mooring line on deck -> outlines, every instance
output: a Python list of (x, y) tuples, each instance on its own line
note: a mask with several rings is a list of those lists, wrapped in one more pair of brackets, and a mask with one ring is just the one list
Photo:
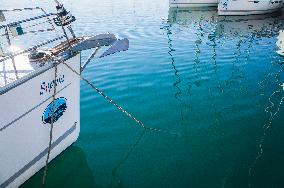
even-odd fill
[(56, 61), (60, 61), (57, 63), (62, 63), (67, 66), (70, 70), (78, 76), (98, 93), (102, 96), (110, 103), (113, 105), (120, 111), (133, 120), (139, 125), (140, 125), (140, 127), (145, 129), (146, 130), (154, 131), (159, 132), (176, 136), (181, 136), (181, 134), (179, 133), (174, 132), (162, 129), (145, 126), (144, 123), (139, 120), (134, 116), (128, 112), (109, 97), (101, 90), (95, 86), (95, 85), (85, 78), (79, 73), (63, 61), (59, 60)]

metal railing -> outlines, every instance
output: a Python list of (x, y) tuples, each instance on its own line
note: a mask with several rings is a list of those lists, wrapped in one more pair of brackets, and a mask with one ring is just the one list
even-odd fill
[(8, 56), (3, 57), (5, 58), (0, 59), (0, 62), (2, 62), (9, 59), (13, 58), (22, 54), (30, 52), (36, 49), (46, 45), (62, 39), (66, 36), (63, 35), (62, 36), (55, 38), (39, 44), (29, 48), (28, 49), (16, 52), (13, 53), (8, 55)]
[(0, 29), (7, 28), (5, 27), (13, 26), (23, 23), (36, 20), (44, 18), (54, 16), (58, 14), (55, 13), (47, 13), (49, 14), (45, 14), (38, 16), (26, 19), (14, 22), (8, 23), (9, 24), (0, 25)]
[[(55, 13), (46, 13), (46, 12), (43, 8), (39, 7), (35, 7), (33, 8), (20, 8), (12, 9), (0, 10), (3, 14), (3, 12), (24, 11), (28, 11), (39, 10), (43, 12), (44, 14), (37, 16), (24, 19), (18, 21), (14, 21), (9, 23), (5, 22), (4, 24), (0, 25), (0, 31), (2, 30), (5, 32), (0, 37), (6, 37), (7, 43), (9, 48), (12, 44), (11, 43), (11, 37), (15, 36), (12, 30), (16, 30), (16, 36), (20, 36), (29, 33), (34, 33), (50, 31), (56, 31), (55, 26), (53, 20), (57, 18), (59, 14)], [(11, 58), (17, 80), (19, 78), (17, 72), (18, 72), (15, 61), (15, 57), (23, 54), (28, 53), (39, 48), (54, 42), (66, 38), (68, 41), (68, 37), (63, 26), (61, 27), (62, 29), (64, 34), (60, 36), (57, 32), (57, 37), (46, 41), (28, 48), (24, 50), (13, 52), (4, 52), (2, 47), (1, 50), (0, 63), (1, 63)], [(19, 24), (23, 24), (24, 23), (28, 23), (28, 27), (25, 27), (24, 29), (40, 25), (42, 25), (45, 23), (49, 23), (52, 28), (46, 29), (41, 29), (37, 31), (33, 31), (23, 32), (23, 27)], [(46, 19), (46, 21), (38, 23), (37, 22), (41, 19)], [(33, 20), (36, 24), (32, 23), (32, 25), (29, 25), (29, 22), (33, 22)], [(18, 31), (19, 27), (21, 31), (19, 35)], [(4, 21), (6, 21), (5, 17), (4, 16)]]

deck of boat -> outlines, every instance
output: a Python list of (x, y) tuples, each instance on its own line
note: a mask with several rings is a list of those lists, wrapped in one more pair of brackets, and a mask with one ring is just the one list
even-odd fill
[[(21, 54), (23, 55), (19, 55), (14, 58), (14, 64), (12, 59), (5, 60), (0, 63), (0, 87), (3, 87), (29, 74), (33, 72), (41, 67), (41, 64), (38, 62), (31, 62), (29, 59), (28, 54)], [(1, 57), (0, 60), (1, 62)], [(16, 67), (16, 72), (15, 70)]]

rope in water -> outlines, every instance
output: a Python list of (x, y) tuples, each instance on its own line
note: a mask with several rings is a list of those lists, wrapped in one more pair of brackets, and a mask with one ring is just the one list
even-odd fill
[[(44, 187), (46, 180), (47, 173), (48, 169), (48, 163), (50, 156), (50, 154), (52, 146), (53, 133), (54, 121), (55, 106), (56, 92), (57, 92), (56, 89), (56, 82), (54, 85), (54, 92), (52, 98), (53, 96), (52, 106), (51, 123), (51, 125), (49, 137), (49, 143), (47, 156), (45, 166), (44, 172), (42, 180), (42, 186)], [(57, 77), (57, 65), (55, 65), (55, 81)]]
[(109, 97), (101, 90), (99, 89), (92, 83), (85, 78), (79, 73), (63, 61), (59, 61), (59, 63), (63, 63), (65, 65), (74, 73), (78, 76), (92, 88), (98, 93), (102, 96), (110, 103), (113, 105), (120, 111), (133, 120), (141, 127), (147, 130), (153, 131), (160, 132), (172, 135), (179, 136), (180, 136), (180, 134), (175, 132), (170, 131), (162, 129), (149, 127), (144, 125), (144, 123), (139, 120), (120, 106), (113, 100)]
[[(176, 136), (180, 136), (180, 134), (178, 133), (166, 130), (155, 128), (145, 126), (143, 123), (131, 114), (125, 110), (109, 97), (105, 94), (104, 94), (102, 90), (99, 89), (93, 84), (89, 81), (67, 64), (63, 61), (54, 60), (58, 62), (58, 63), (59, 64), (55, 65), (55, 81), (57, 77), (57, 66), (61, 63), (68, 67), (70, 70), (78, 76), (90, 86), (98, 93), (105, 98), (108, 102), (112, 104), (120, 111), (133, 120), (138, 124), (144, 129), (147, 130), (160, 132)], [(53, 106), (51, 118), (51, 127), (49, 137), (49, 143), (47, 156), (45, 166), (44, 172), (42, 180), (42, 186), (43, 188), (45, 184), (48, 171), (48, 164), (52, 147), (53, 132), (54, 122), (55, 103), (56, 95), (56, 84), (54, 84), (53, 102)]]

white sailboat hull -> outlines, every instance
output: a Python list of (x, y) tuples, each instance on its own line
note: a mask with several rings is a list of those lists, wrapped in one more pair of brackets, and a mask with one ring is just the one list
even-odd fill
[[(11, 88), (1, 93), (0, 104), (0, 112), (1, 116), (0, 121), (0, 188), (9, 187), (18, 187), (43, 167), (45, 166), (45, 161), (47, 156), (50, 130), (51, 125), (50, 120), (46, 115), (52, 102), (53, 89), (52, 84), (54, 79), (55, 67), (49, 67), (48, 69), (34, 76), (17, 86), (10, 86)], [(63, 63), (58, 66), (57, 81), (57, 92), (56, 96), (57, 102), (56, 108), (58, 108), (54, 116), (57, 118), (53, 128), (52, 150), (51, 149), (50, 161), (74, 142), (76, 141), (79, 135), (80, 125), (80, 78), (69, 69)], [(78, 54), (65, 62), (77, 71), (80, 71), (80, 54)]]
[(227, 15), (248, 15), (265, 14), (275, 12), (280, 10), (282, 6), (282, 2), (281, 1), (267, 0), (258, 1), (248, 0), (221, 0), (218, 6), (218, 14), (226, 16)]
[(170, 7), (194, 7), (192, 8), (197, 7), (217, 7), (219, 2), (219, 0), (170, 0)]

